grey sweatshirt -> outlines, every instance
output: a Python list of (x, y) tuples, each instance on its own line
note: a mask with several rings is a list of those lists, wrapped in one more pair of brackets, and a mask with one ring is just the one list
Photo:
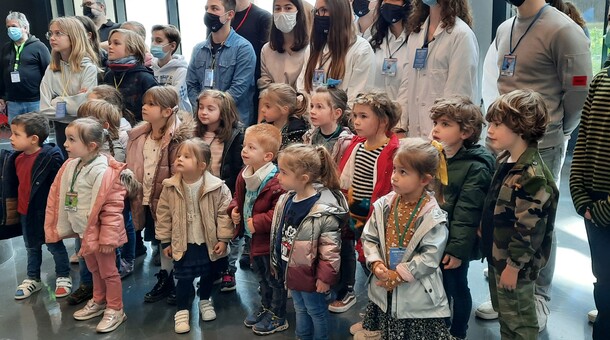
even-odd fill
[(153, 59), (151, 67), (154, 73), (154, 77), (159, 85), (163, 85), (174, 86), (179, 93), (180, 101), (179, 108), (192, 114), (192, 107), (188, 98), (186, 83), (186, 76), (188, 65), (188, 63), (182, 55), (177, 55), (175, 54), (166, 65), (160, 67), (158, 64), (158, 59)]

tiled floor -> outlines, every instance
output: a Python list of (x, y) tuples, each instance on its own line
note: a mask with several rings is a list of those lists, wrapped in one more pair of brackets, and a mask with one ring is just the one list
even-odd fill
[[(178, 336), (173, 331), (173, 316), (175, 309), (162, 301), (152, 304), (143, 303), (143, 296), (155, 282), (154, 273), (159, 269), (153, 266), (150, 255), (138, 259), (135, 273), (123, 281), (125, 311), (129, 319), (113, 333), (94, 337), (100, 339), (156, 339), (173, 338), (196, 339), (248, 339), (257, 337), (243, 325), (243, 319), (257, 304), (257, 283), (250, 271), (237, 271), (238, 290), (234, 293), (214, 293), (216, 310), (218, 317), (215, 321), (204, 323), (200, 321), (196, 303), (192, 304), (191, 333)], [(0, 332), (0, 339), (83, 339), (93, 336), (98, 319), (76, 322), (71, 315), (78, 307), (70, 306), (61, 299), (56, 300), (52, 293), (55, 279), (52, 261), (48, 252), (44, 255), (43, 280), (48, 285), (28, 299), (21, 301), (13, 300), (14, 289), (25, 276), (26, 258), (22, 239), (16, 238), (8, 241), (0, 241), (0, 246), (13, 248), (14, 256), (0, 265)], [(591, 273), (588, 244), (582, 221), (575, 213), (570, 200), (567, 183), (569, 165), (564, 170), (564, 184), (561, 188), (561, 196), (556, 227), (559, 246), (549, 322), (546, 330), (540, 334), (540, 339), (591, 339), (591, 326), (587, 323), (586, 314), (593, 307), (592, 288), (593, 277)], [(359, 320), (359, 312), (363, 311), (367, 300), (363, 274), (359, 272), (357, 288), (358, 304), (345, 314), (332, 315), (330, 321), (331, 339), (350, 339), (349, 326)], [(470, 284), (475, 308), (489, 297), (487, 284), (482, 274), (484, 263), (472, 262), (470, 270)], [(500, 339), (498, 322), (477, 320), (472, 312), (468, 339)], [(271, 339), (283, 339), (294, 338), (294, 312), (289, 299), (289, 318), (290, 328), (285, 332), (267, 337)], [(78, 274), (77, 266), (72, 265), (72, 273), (76, 287)], [(0, 139), (0, 148), (6, 147), (6, 139)], [(73, 248), (73, 243), (70, 239), (67, 243), (70, 252)], [(0, 132), (0, 138), (7, 138), (6, 132)]]

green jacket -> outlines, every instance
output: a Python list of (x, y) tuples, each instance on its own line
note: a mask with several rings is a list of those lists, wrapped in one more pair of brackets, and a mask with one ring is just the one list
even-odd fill
[[(543, 162), (536, 145), (532, 145), (527, 148), (508, 173), (505, 178), (496, 178), (503, 163), (506, 163), (510, 155), (506, 151), (499, 155), (495, 174), (485, 204), (482, 223), (482, 242), (483, 252), (498, 273), (502, 272), (507, 264), (520, 269), (518, 278), (522, 280), (536, 280), (539, 272), (546, 264), (550, 254), (552, 238), (559, 193), (551, 173)], [(496, 193), (497, 197), (489, 197)], [(488, 221), (487, 216), (492, 216)]]
[(495, 158), (486, 148), (480, 145), (475, 145), (469, 148), (463, 147), (451, 158), (447, 159), (448, 174), (449, 184), (443, 189), (444, 202), (441, 207), (448, 215), (449, 239), (444, 252), (465, 261), (467, 261), (480, 258), (477, 243), (477, 229), (480, 224), (485, 197), (491, 183), (494, 168)]

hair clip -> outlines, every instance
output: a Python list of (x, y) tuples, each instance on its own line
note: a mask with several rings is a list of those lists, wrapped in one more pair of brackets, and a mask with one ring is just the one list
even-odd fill
[(445, 155), (443, 151), (443, 147), (441, 143), (435, 140), (431, 140), (431, 145), (435, 147), (439, 153), (440, 159), (438, 168), (436, 176), (440, 181), (442, 185), (448, 185), (448, 172), (446, 160)]
[(105, 137), (109, 136), (110, 133), (109, 133), (108, 129), (103, 129), (103, 136)]
[(326, 84), (327, 88), (336, 88), (341, 84), (342, 80), (337, 80), (330, 78), (328, 78)]

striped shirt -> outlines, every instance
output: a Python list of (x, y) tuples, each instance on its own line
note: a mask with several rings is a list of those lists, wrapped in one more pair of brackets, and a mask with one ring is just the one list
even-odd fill
[(354, 177), (352, 183), (352, 195), (353, 199), (358, 201), (372, 197), (374, 186), (374, 174), (376, 162), (381, 152), (387, 144), (387, 143), (373, 150), (368, 150), (364, 147), (365, 143), (362, 143), (356, 152), (354, 168)]

